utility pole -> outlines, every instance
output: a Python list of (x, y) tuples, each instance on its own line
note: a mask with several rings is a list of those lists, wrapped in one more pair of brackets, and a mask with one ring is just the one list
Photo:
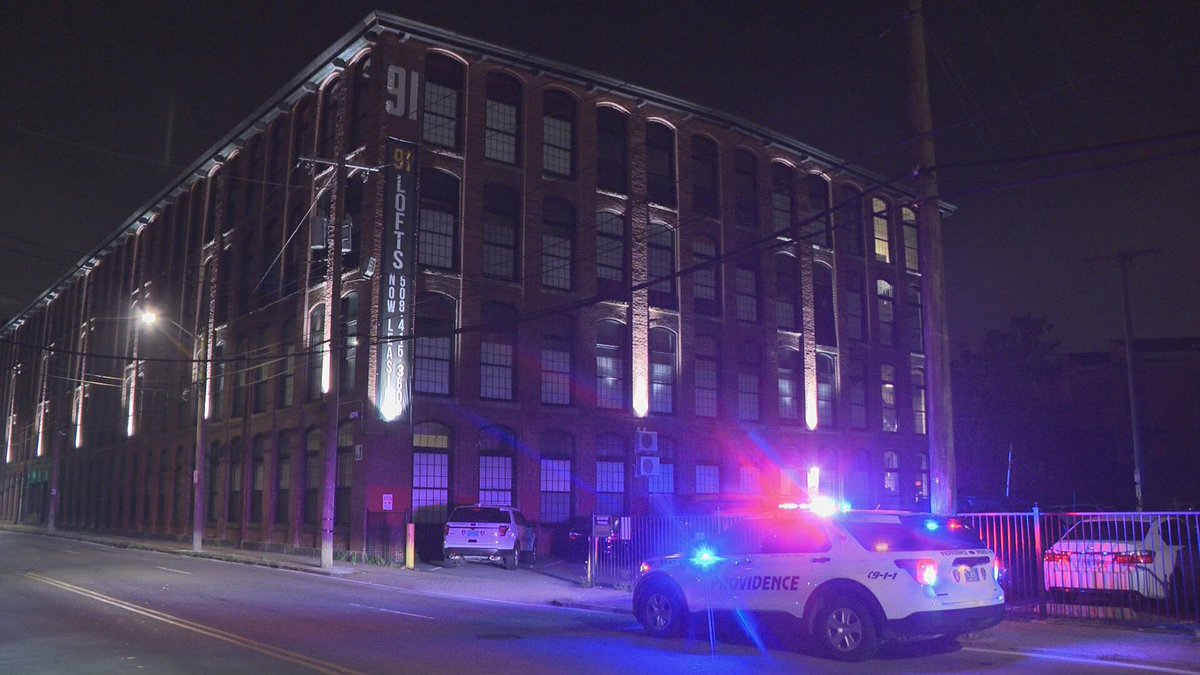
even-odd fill
[(937, 200), (938, 186), (932, 167), (936, 166), (929, 93), (922, 0), (908, 0), (907, 11), (909, 58), (909, 103), (910, 121), (916, 137), (914, 145), (918, 194), (917, 210), (920, 264), (922, 276), (923, 327), (926, 358), (926, 374), (930, 399), (927, 409), (929, 454), (932, 483), (930, 490), (932, 514), (952, 515), (956, 508), (956, 477), (948, 333), (946, 321), (941, 222)]
[(1135, 381), (1135, 367), (1132, 318), (1128, 277), (1129, 268), (1135, 258), (1156, 254), (1161, 250), (1156, 247), (1131, 251), (1119, 251), (1108, 255), (1087, 259), (1088, 263), (1103, 262), (1116, 262), (1120, 265), (1123, 301), (1123, 313), (1126, 371), (1129, 402), (1134, 468), (1133, 478), (1137, 511), (1142, 511), (1144, 506), (1143, 495), (1143, 451), (1141, 442)]

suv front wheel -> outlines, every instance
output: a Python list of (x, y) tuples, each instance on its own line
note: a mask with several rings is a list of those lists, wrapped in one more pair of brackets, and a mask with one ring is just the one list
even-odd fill
[(636, 608), (637, 614), (647, 634), (661, 638), (678, 636), (683, 632), (687, 611), (682, 595), (673, 585), (660, 581), (652, 585), (639, 595)]
[(878, 631), (870, 611), (863, 602), (849, 596), (834, 596), (827, 599), (824, 605), (815, 617), (814, 633), (822, 649), (829, 657), (844, 661), (862, 661), (874, 657), (879, 648)]

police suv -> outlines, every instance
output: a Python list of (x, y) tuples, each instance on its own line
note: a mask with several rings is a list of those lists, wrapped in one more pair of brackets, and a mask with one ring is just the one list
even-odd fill
[(998, 581), (1000, 571), (997, 559), (965, 524), (955, 519), (903, 512), (873, 511), (838, 511), (820, 503), (812, 505), (785, 504), (768, 514), (757, 514), (740, 520), (715, 539), (687, 553), (647, 560), (642, 564), (633, 595), (634, 613), (650, 635), (665, 637), (681, 634), (692, 614), (710, 610), (783, 614), (799, 620), (803, 634), (813, 637), (826, 655), (848, 662), (872, 658), (885, 640), (958, 635), (994, 626), (1002, 619), (1004, 595)]

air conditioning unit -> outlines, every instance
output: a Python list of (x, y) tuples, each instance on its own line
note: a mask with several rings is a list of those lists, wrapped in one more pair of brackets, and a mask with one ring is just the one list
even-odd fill
[(637, 458), (637, 471), (639, 477), (657, 476), (659, 473), (660, 462), (657, 456), (646, 455)]
[(639, 454), (658, 454), (658, 436), (656, 431), (637, 430), (635, 433), (635, 452)]

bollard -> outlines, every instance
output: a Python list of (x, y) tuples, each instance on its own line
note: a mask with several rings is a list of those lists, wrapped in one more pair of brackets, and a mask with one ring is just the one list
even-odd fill
[(409, 521), (406, 525), (405, 565), (406, 569), (412, 570), (415, 569), (415, 524)]

